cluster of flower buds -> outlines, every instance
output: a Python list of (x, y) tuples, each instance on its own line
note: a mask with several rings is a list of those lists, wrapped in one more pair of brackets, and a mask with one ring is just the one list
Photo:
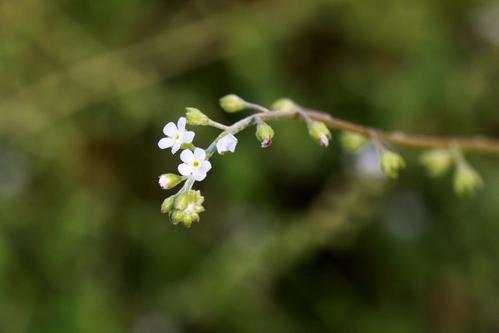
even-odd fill
[(171, 196), (164, 200), (161, 206), (161, 211), (169, 216), (170, 221), (175, 225), (181, 223), (187, 227), (191, 226), (192, 222), (199, 222), (199, 214), (204, 211), (204, 207), (202, 205), (204, 198), (199, 191), (191, 190), (187, 190), (177, 195)]
[[(172, 155), (181, 149), (180, 158), (181, 162), (178, 166), (179, 174), (167, 173), (160, 176), (158, 181), (161, 188), (168, 191), (184, 182), (183, 187), (175, 194), (164, 200), (161, 207), (161, 211), (168, 215), (173, 224), (182, 224), (188, 227), (194, 222), (198, 222), (200, 213), (204, 211), (203, 204), (204, 199), (200, 192), (192, 189), (194, 183), (204, 180), (212, 167), (210, 158), (216, 151), (221, 155), (235, 152), (238, 141), (235, 135), (252, 124), (256, 124), (256, 137), (263, 149), (271, 146), (274, 136), (274, 129), (263, 120), (289, 117), (301, 117), (306, 123), (309, 136), (322, 147), (327, 147), (331, 142), (332, 134), (324, 122), (317, 120), (318, 117), (311, 117), (307, 111), (291, 100), (286, 98), (278, 100), (273, 104), (271, 109), (247, 102), (238, 96), (231, 94), (220, 99), (220, 107), (227, 112), (232, 113), (248, 109), (256, 111), (256, 113), (237, 122), (231, 126), (226, 126), (212, 120), (197, 108), (186, 108), (186, 116), (178, 119), (177, 123), (170, 122), (163, 127), (164, 137), (158, 141), (159, 149), (171, 149)], [(449, 150), (443, 149), (432, 150), (424, 153), (421, 157), (421, 162), (432, 176), (440, 176), (446, 173), (454, 163), (455, 166), (454, 187), (457, 194), (467, 194), (473, 192), (483, 184), (480, 176), (463, 157), (459, 150), (454, 148)], [(397, 178), (401, 169), (405, 168), (406, 164), (402, 156), (386, 147), (383, 143), (378, 140), (376, 133), (368, 133), (360, 131), (344, 131), (341, 136), (340, 141), (345, 150), (357, 152), (372, 141), (377, 149), (379, 160), (379, 166), (385, 175), (391, 178)], [(193, 143), (195, 133), (186, 129), (186, 125), (193, 126), (210, 126), (223, 131), (206, 149), (196, 147)]]

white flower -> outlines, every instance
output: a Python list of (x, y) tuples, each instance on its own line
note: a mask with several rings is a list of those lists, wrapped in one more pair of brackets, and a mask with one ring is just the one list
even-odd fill
[(175, 154), (180, 148), (182, 144), (192, 143), (195, 133), (191, 131), (187, 131), (185, 128), (186, 122), (186, 118), (182, 117), (178, 121), (176, 126), (173, 122), (170, 122), (164, 127), (163, 132), (167, 137), (161, 139), (158, 143), (159, 148), (162, 149), (172, 148), (172, 154)]
[(219, 154), (222, 154), (229, 151), (234, 153), (237, 144), (238, 142), (237, 138), (233, 135), (229, 133), (228, 134), (219, 139), (216, 145), (217, 150)]
[(205, 178), (207, 173), (212, 167), (210, 162), (206, 160), (206, 152), (202, 149), (196, 147), (193, 153), (191, 150), (183, 150), (180, 156), (181, 160), (184, 162), (177, 167), (181, 175), (186, 176), (191, 176), (197, 181), (201, 181)]

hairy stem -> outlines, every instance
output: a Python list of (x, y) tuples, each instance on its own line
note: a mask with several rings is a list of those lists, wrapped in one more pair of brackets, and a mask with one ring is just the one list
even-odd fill
[[(323, 122), (329, 127), (335, 129), (345, 130), (363, 135), (367, 137), (372, 137), (373, 133), (377, 139), (385, 143), (389, 143), (414, 148), (444, 148), (449, 149), (453, 147), (458, 147), (463, 151), (473, 151), (485, 153), (499, 153), (499, 140), (482, 137), (463, 138), (453, 137), (446, 137), (419, 135), (412, 135), (399, 132), (388, 132), (360, 125), (334, 117), (324, 112), (299, 107), (296, 111), (279, 111), (263, 112), (250, 116), (239, 121), (228, 128), (234, 134), (244, 129), (253, 123), (255, 117), (259, 117), (262, 121), (267, 121), (291, 119), (300, 120), (310, 119)], [(268, 110), (263, 107), (259, 107), (260, 110)], [(255, 110), (258, 108), (251, 108)]]

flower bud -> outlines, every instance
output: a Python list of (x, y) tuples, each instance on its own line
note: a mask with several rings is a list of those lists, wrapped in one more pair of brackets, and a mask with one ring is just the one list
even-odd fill
[(466, 162), (460, 162), (457, 166), (454, 177), (454, 186), (455, 192), (459, 195), (464, 195), (471, 194), (479, 188), (483, 186), (483, 181), (481, 177), (477, 171)]
[(381, 158), (380, 162), (382, 171), (390, 178), (397, 178), (400, 169), (404, 168), (406, 165), (404, 159), (398, 154), (386, 149), (385, 148), (381, 154)]
[(243, 99), (238, 96), (233, 94), (230, 94), (223, 97), (219, 100), (221, 108), (227, 112), (231, 113), (240, 111), (246, 108), (246, 103)]
[(164, 174), (159, 177), (159, 181), (158, 182), (161, 188), (165, 189), (166, 190), (170, 189), (178, 185), (183, 179), (181, 176), (175, 174), (169, 173), (168, 174)]
[(340, 139), (342, 145), (344, 149), (352, 152), (356, 152), (360, 150), (363, 146), (367, 144), (369, 141), (365, 136), (354, 132), (343, 132)]
[(176, 210), (169, 212), (169, 218), (172, 223), (172, 224), (177, 225), (178, 223), (182, 223), (184, 219), (184, 215), (182, 211)]
[(176, 198), (174, 202), (174, 208), (177, 210), (181, 210), (179, 211), (186, 209), (188, 204), (188, 193), (186, 192), (181, 192)]
[(447, 150), (441, 149), (435, 149), (426, 152), (422, 154), (420, 158), (420, 162), (427, 170), (431, 177), (436, 177), (441, 176), (445, 174), (451, 166), (452, 162), (452, 157), (451, 153)]
[(163, 213), (167, 213), (171, 211), (172, 210), (174, 203), (175, 197), (174, 195), (169, 197), (164, 200), (161, 206), (161, 212)]
[(272, 144), (272, 140), (274, 136), (274, 132), (271, 126), (270, 126), (266, 123), (262, 121), (257, 122), (256, 130), (256, 134), (255, 132), (256, 137), (260, 142), (261, 143), (261, 147), (264, 148), (268, 147)]
[(323, 147), (327, 147), (328, 146), (331, 139), (332, 138), (331, 133), (328, 128), (323, 122), (315, 121), (311, 121), (306, 124), (308, 124), (308, 128), (309, 134), (313, 140)]
[(272, 110), (277, 111), (281, 111), (292, 112), (297, 110), (297, 107), (295, 103), (290, 99), (286, 98), (282, 98), (274, 102), (272, 106)]
[(186, 107), (186, 115), (187, 123), (190, 125), (195, 125), (204, 126), (209, 124), (209, 118), (203, 113), (198, 109), (190, 107)]

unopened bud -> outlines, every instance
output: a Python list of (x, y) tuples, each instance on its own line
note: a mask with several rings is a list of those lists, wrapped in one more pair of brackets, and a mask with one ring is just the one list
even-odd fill
[(178, 210), (173, 210), (175, 211), (171, 211), (169, 215), (170, 221), (175, 225), (176, 225), (183, 222), (184, 216), (183, 212)]
[(444, 175), (449, 169), (453, 161), (451, 152), (447, 150), (443, 149), (436, 149), (425, 152), (421, 155), (420, 159), (420, 163), (426, 168), (428, 172), (431, 176), (436, 177)]
[(187, 123), (190, 125), (195, 125), (204, 126), (209, 124), (209, 118), (202, 112), (198, 109), (190, 107), (186, 107), (186, 115)]
[(175, 196), (171, 196), (167, 198), (163, 201), (163, 202), (161, 206), (161, 212), (163, 213), (167, 213), (171, 211), (172, 210), (175, 198)]
[(177, 196), (174, 202), (174, 208), (177, 210), (182, 210), (186, 209), (189, 201), (188, 198), (188, 194), (189, 193), (183, 192)]
[(175, 174), (169, 173), (168, 174), (164, 174), (159, 177), (159, 181), (158, 182), (161, 188), (165, 189), (166, 190), (173, 188), (179, 184), (183, 179), (181, 176)]
[(328, 128), (323, 122), (315, 121), (310, 121), (308, 124), (308, 128), (309, 134), (313, 140), (323, 147), (327, 147), (328, 146), (331, 139), (332, 138), (331, 133)]
[(472, 167), (466, 162), (462, 162), (457, 165), (454, 177), (454, 186), (455, 192), (459, 195), (466, 195), (471, 194), (479, 188), (483, 186), (483, 181), (479, 173)]
[(256, 131), (256, 138), (260, 141), (262, 149), (268, 147), (272, 144), (272, 140), (274, 136), (274, 132), (271, 126), (270, 126), (266, 123), (262, 121), (257, 122)]
[(221, 108), (227, 112), (231, 113), (240, 111), (246, 108), (247, 104), (243, 99), (238, 96), (233, 94), (230, 94), (225, 96), (220, 99), (220, 104)]
[(385, 148), (381, 154), (381, 158), (380, 162), (382, 171), (390, 178), (397, 178), (400, 170), (406, 166), (404, 159), (398, 154)]
[(281, 111), (292, 112), (297, 110), (297, 106), (291, 99), (285, 98), (283, 98), (278, 100), (273, 103), (272, 108), (275, 111)]
[(369, 141), (366, 137), (360, 134), (352, 132), (343, 132), (340, 139), (342, 146), (344, 149), (352, 152), (356, 152), (366, 145)]

